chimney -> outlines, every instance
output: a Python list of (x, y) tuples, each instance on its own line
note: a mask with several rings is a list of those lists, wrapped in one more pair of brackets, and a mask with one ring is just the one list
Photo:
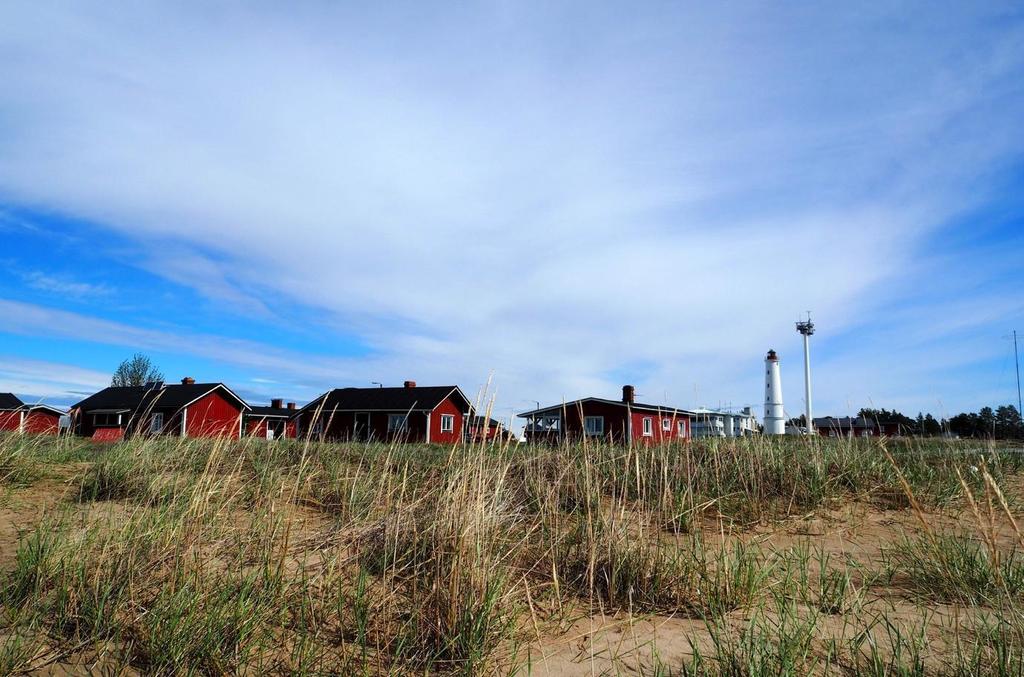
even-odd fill
[(635, 401), (635, 390), (634, 386), (630, 385), (624, 385), (622, 389), (622, 401), (627, 404), (633, 404)]
[(408, 389), (411, 388), (415, 388), (416, 386), (416, 382), (414, 381), (408, 380), (404, 382), (404, 387)]
[(193, 377), (187, 376), (181, 379), (181, 384), (184, 385), (191, 385), (195, 384), (195, 380)]
[(271, 408), (275, 409), (279, 409), (283, 408), (283, 399), (278, 398), (271, 400)]
[(296, 408), (296, 403), (294, 402), (288, 402), (287, 405), (287, 409), (291, 410), (295, 410)]

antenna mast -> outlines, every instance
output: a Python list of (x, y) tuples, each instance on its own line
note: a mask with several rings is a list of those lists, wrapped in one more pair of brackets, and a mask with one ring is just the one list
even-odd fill
[(809, 345), (809, 337), (814, 334), (815, 328), (811, 318), (811, 313), (807, 310), (807, 320), (802, 322), (796, 322), (796, 330), (803, 336), (804, 350), (805, 401), (806, 405), (806, 427), (808, 436), (814, 434), (812, 411), (811, 382)]
[(1018, 416), (1024, 416), (1021, 411), (1021, 395), (1020, 374), (1017, 341), (1017, 331), (1013, 329), (1013, 334), (1015, 358), (1016, 375), (1018, 399)]

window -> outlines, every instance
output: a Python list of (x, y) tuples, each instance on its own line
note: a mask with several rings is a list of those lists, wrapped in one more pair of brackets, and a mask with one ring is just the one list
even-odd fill
[(671, 419), (665, 417), (662, 421), (662, 430), (665, 432), (670, 432), (672, 427), (671, 423)]
[(449, 433), (454, 431), (454, 422), (455, 418), (454, 415), (446, 414), (441, 414), (441, 433), (449, 432)]
[(388, 432), (398, 432), (402, 431), (406, 428), (407, 416), (404, 414), (388, 414)]
[(649, 417), (645, 417), (643, 420), (643, 436), (651, 436), (653, 433), (653, 419)]
[(93, 414), (93, 423), (95, 427), (112, 426), (119, 426), (119, 415), (114, 413)]
[(601, 416), (588, 416), (584, 418), (584, 426), (585, 434), (589, 436), (602, 436), (604, 433), (604, 418)]
[(677, 422), (678, 435), (681, 437), (686, 437), (686, 423), (683, 419)]
[(164, 416), (163, 412), (154, 412), (150, 419), (150, 432), (155, 433), (159, 433), (163, 431), (164, 423)]

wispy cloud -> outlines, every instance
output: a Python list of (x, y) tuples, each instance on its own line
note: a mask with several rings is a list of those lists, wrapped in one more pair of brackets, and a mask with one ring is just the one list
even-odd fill
[(104, 284), (95, 284), (74, 280), (64, 276), (48, 274), (40, 271), (33, 271), (22, 274), (22, 278), (27, 286), (33, 289), (53, 294), (71, 297), (77, 299), (107, 296), (113, 292), (112, 288)]
[(27, 401), (63, 405), (71, 404), (83, 398), (83, 393), (91, 393), (110, 384), (110, 375), (71, 364), (31, 359), (10, 355), (0, 355), (0, 380), (4, 390), (14, 392)]

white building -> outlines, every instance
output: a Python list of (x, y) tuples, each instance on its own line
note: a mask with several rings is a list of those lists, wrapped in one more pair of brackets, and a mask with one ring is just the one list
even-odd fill
[(691, 411), (691, 433), (693, 438), (708, 437), (737, 437), (750, 435), (757, 431), (757, 419), (749, 405), (738, 412), (705, 408), (699, 408)]

